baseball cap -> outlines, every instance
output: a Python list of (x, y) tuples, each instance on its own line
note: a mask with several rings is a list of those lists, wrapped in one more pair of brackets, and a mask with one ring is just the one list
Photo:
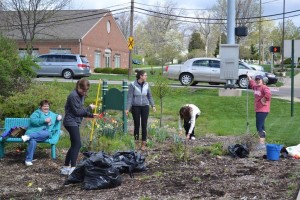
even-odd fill
[(263, 76), (261, 75), (257, 75), (256, 74), (255, 79), (259, 79), (263, 80)]

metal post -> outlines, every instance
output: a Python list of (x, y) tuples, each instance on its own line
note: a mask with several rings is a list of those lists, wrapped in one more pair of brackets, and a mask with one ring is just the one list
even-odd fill
[[(130, 37), (133, 37), (133, 23), (134, 7), (134, 0), (131, 0), (131, 5), (130, 20)], [(132, 74), (132, 49), (129, 49), (129, 62), (128, 75), (128, 79), (129, 81)]]
[(105, 80), (103, 81), (102, 94), (102, 112), (105, 112), (106, 108), (106, 96), (108, 89), (108, 85), (107, 80)]
[(259, 28), (259, 65), (261, 65), (261, 0), (260, 1), (260, 7), (259, 11), (260, 9), (260, 13)]
[(284, 46), (285, 30), (285, 0), (283, 0), (283, 23), (282, 36), (282, 40), (281, 55), (281, 66), (283, 70), (284, 67)]
[[(236, 15), (235, 6), (235, 0), (228, 0), (227, 3), (227, 44), (235, 44), (235, 34), (234, 29), (235, 31), (235, 13)], [(233, 79), (228, 79), (227, 78), (225, 87), (226, 89), (228, 85), (230, 88), (234, 87), (235, 80)]]
[(291, 68), (292, 66), (291, 73), (291, 116), (295, 115), (294, 114), (294, 40), (292, 40), (292, 64)]
[(123, 111), (122, 109), (123, 117), (123, 132), (126, 133), (127, 133), (127, 116), (125, 110), (126, 112), (127, 100), (128, 88), (127, 81), (125, 80), (123, 80), (122, 88), (123, 98)]
[(272, 58), (271, 63), (271, 73), (273, 73), (274, 67), (274, 54), (272, 51), (271, 56), (271, 60)]

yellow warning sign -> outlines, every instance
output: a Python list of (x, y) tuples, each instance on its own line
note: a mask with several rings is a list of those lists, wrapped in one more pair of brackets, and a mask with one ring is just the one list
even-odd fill
[(130, 36), (128, 40), (128, 46), (129, 50), (132, 50), (134, 46), (134, 40), (132, 36)]

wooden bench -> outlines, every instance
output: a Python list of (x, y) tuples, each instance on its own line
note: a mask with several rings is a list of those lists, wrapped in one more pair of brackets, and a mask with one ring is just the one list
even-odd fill
[[(47, 143), (51, 145), (51, 157), (52, 159), (56, 159), (56, 145), (59, 140), (60, 135), (61, 131), (61, 121), (56, 121), (50, 136), (49, 139), (46, 140), (38, 143)], [(18, 126), (23, 127), (27, 127), (29, 126), (30, 118), (5, 118), (5, 121), (4, 128), (3, 132), (9, 130), (14, 127)], [(5, 155), (5, 143), (23, 143), (23, 142), (22, 138), (12, 138), (14, 137), (2, 138), (0, 135), (0, 159), (4, 157)]]

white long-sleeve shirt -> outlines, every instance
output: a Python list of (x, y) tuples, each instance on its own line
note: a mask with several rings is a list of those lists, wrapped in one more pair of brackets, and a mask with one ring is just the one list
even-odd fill
[[(191, 112), (190, 110), (191, 118), (189, 122), (191, 124), (188, 134), (192, 133), (193, 130), (195, 126), (196, 117), (198, 114), (198, 117), (201, 113), (200, 109), (195, 105), (193, 104), (187, 104), (183, 106), (186, 106), (191, 107)], [(179, 130), (182, 130), (182, 120), (179, 115)]]

